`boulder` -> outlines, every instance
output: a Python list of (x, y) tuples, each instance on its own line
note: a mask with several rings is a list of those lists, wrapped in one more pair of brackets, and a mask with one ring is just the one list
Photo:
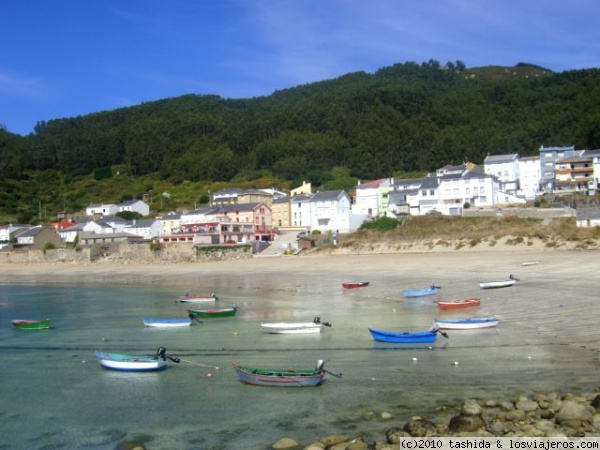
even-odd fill
[(302, 448), (301, 444), (293, 439), (289, 438), (282, 438), (272, 444), (271, 449), (274, 450), (301, 450)]
[(419, 417), (412, 418), (405, 424), (404, 429), (410, 436), (417, 437), (421, 437), (436, 436), (436, 425), (432, 421)]
[(472, 432), (477, 431), (481, 429), (485, 429), (486, 425), (482, 418), (479, 416), (470, 416), (461, 414), (451, 418), (448, 427), (449, 431), (455, 433)]

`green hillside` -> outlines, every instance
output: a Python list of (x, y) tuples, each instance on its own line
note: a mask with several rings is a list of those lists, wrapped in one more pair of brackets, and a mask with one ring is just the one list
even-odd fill
[[(405, 177), (421, 175), (442, 165), (470, 161), (480, 164), (487, 154), (518, 153), (523, 156), (537, 155), (540, 146), (573, 145), (578, 149), (600, 147), (600, 71), (593, 69), (555, 73), (537, 66), (521, 63), (513, 67), (468, 68), (460, 61), (443, 65), (433, 60), (420, 64), (408, 62), (382, 68), (373, 74), (361, 72), (274, 92), (271, 96), (246, 99), (225, 99), (217, 96), (193, 94), (146, 103), (137, 106), (38, 123), (33, 134), (23, 137), (0, 130), (0, 223), (51, 220), (60, 212), (75, 214), (92, 202), (114, 202), (149, 194), (154, 212), (193, 206), (205, 201), (209, 192), (228, 186), (293, 188), (306, 180), (325, 189), (351, 189), (358, 179), (373, 179), (386, 176)], [(161, 192), (172, 194), (167, 200)]]

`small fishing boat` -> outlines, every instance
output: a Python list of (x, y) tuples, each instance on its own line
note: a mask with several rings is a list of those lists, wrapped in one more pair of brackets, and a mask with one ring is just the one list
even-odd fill
[(477, 317), (454, 319), (435, 319), (436, 324), (438, 325), (440, 329), (476, 329), (494, 327), (498, 325), (499, 321), (498, 317), (492, 316), (486, 317)]
[(190, 317), (182, 318), (164, 318), (146, 317), (142, 317), (143, 324), (147, 327), (162, 328), (167, 328), (186, 327), (190, 326), (192, 321)]
[(418, 290), (403, 290), (402, 293), (404, 297), (418, 297), (434, 295), (438, 293), (441, 288), (432, 284), (427, 288)]
[(259, 386), (298, 387), (303, 387), (316, 386), (322, 383), (326, 373), (339, 378), (343, 375), (324, 370), (324, 360), (319, 360), (315, 368), (307, 369), (274, 369), (258, 368), (238, 365), (233, 362), (231, 364), (235, 371), (237, 377), (242, 383)]
[(489, 289), (502, 288), (507, 287), (514, 286), (518, 280), (511, 274), (508, 279), (504, 280), (494, 281), (487, 281), (479, 282), (480, 289)]
[(362, 281), (364, 282), (356, 282), (346, 283), (342, 283), (342, 287), (345, 289), (351, 289), (369, 286), (370, 282), (366, 281)]
[(441, 309), (456, 309), (476, 306), (480, 306), (480, 299), (478, 298), (473, 297), (469, 298), (452, 300), (441, 300), (437, 302), (438, 308)]
[(226, 308), (210, 309), (188, 309), (189, 316), (191, 319), (204, 318), (213, 318), (228, 317), (235, 316), (238, 306), (234, 305)]
[(11, 322), (14, 327), (18, 329), (25, 330), (44, 330), (50, 328), (50, 318), (39, 320), (12, 320)]
[(115, 353), (111, 353), (96, 351), (95, 355), (101, 366), (109, 369), (123, 371), (155, 371), (167, 369), (167, 360), (177, 363), (181, 362), (179, 358), (166, 355), (166, 349), (160, 346), (157, 351), (156, 355), (136, 355)]
[(261, 328), (272, 334), (314, 334), (321, 333), (325, 327), (331, 327), (331, 323), (321, 321), (320, 317), (315, 317), (312, 322), (287, 322), (265, 323), (261, 323)]
[(375, 341), (393, 343), (418, 343), (435, 342), (438, 332), (447, 337), (448, 337), (445, 333), (441, 332), (438, 326), (434, 325), (428, 331), (406, 332), (401, 332), (380, 330), (369, 328), (372, 337)]
[(210, 295), (194, 295), (187, 293), (184, 295), (179, 296), (178, 301), (182, 303), (198, 303), (218, 301), (219, 300), (215, 293), (211, 293)]

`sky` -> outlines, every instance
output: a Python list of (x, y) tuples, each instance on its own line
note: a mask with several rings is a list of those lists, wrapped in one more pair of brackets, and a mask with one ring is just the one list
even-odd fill
[(269, 95), (278, 90), (338, 77), (356, 71), (371, 73), (397, 63), (437, 61), (441, 63), (461, 61), (469, 68), (492, 65), (513, 66), (521, 62), (538, 65), (556, 72), (600, 67), (600, 2), (594, 0), (393, 0), (8, 0), (0, 10), (0, 123), (7, 131), (22, 135), (32, 133), (37, 122), (90, 114), (188, 94), (218, 95), (224, 98), (249, 98)]

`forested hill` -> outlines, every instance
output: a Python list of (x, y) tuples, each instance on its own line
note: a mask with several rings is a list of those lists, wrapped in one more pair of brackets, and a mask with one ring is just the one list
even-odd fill
[(359, 72), (275, 92), (271, 96), (246, 99), (229, 99), (208, 95), (190, 95), (144, 103), (137, 106), (38, 123), (33, 134), (22, 137), (0, 130), (0, 177), (4, 178), (25, 172), (52, 169), (68, 177), (88, 176), (96, 170), (119, 165), (122, 171), (136, 177), (148, 175), (176, 184), (181, 182), (251, 180), (267, 173), (275, 179), (288, 180), (292, 186), (308, 179), (317, 185), (325, 184), (342, 174), (350, 179), (369, 179), (432, 170), (444, 164), (458, 163), (467, 160), (480, 164), (487, 154), (518, 153), (523, 156), (537, 155), (540, 146), (573, 145), (577, 148), (600, 148), (600, 70), (592, 69), (556, 73), (528, 64), (518, 64), (514, 67), (486, 67), (469, 69), (460, 61), (443, 65), (432, 60), (421, 64), (409, 62), (383, 68), (372, 74)]

